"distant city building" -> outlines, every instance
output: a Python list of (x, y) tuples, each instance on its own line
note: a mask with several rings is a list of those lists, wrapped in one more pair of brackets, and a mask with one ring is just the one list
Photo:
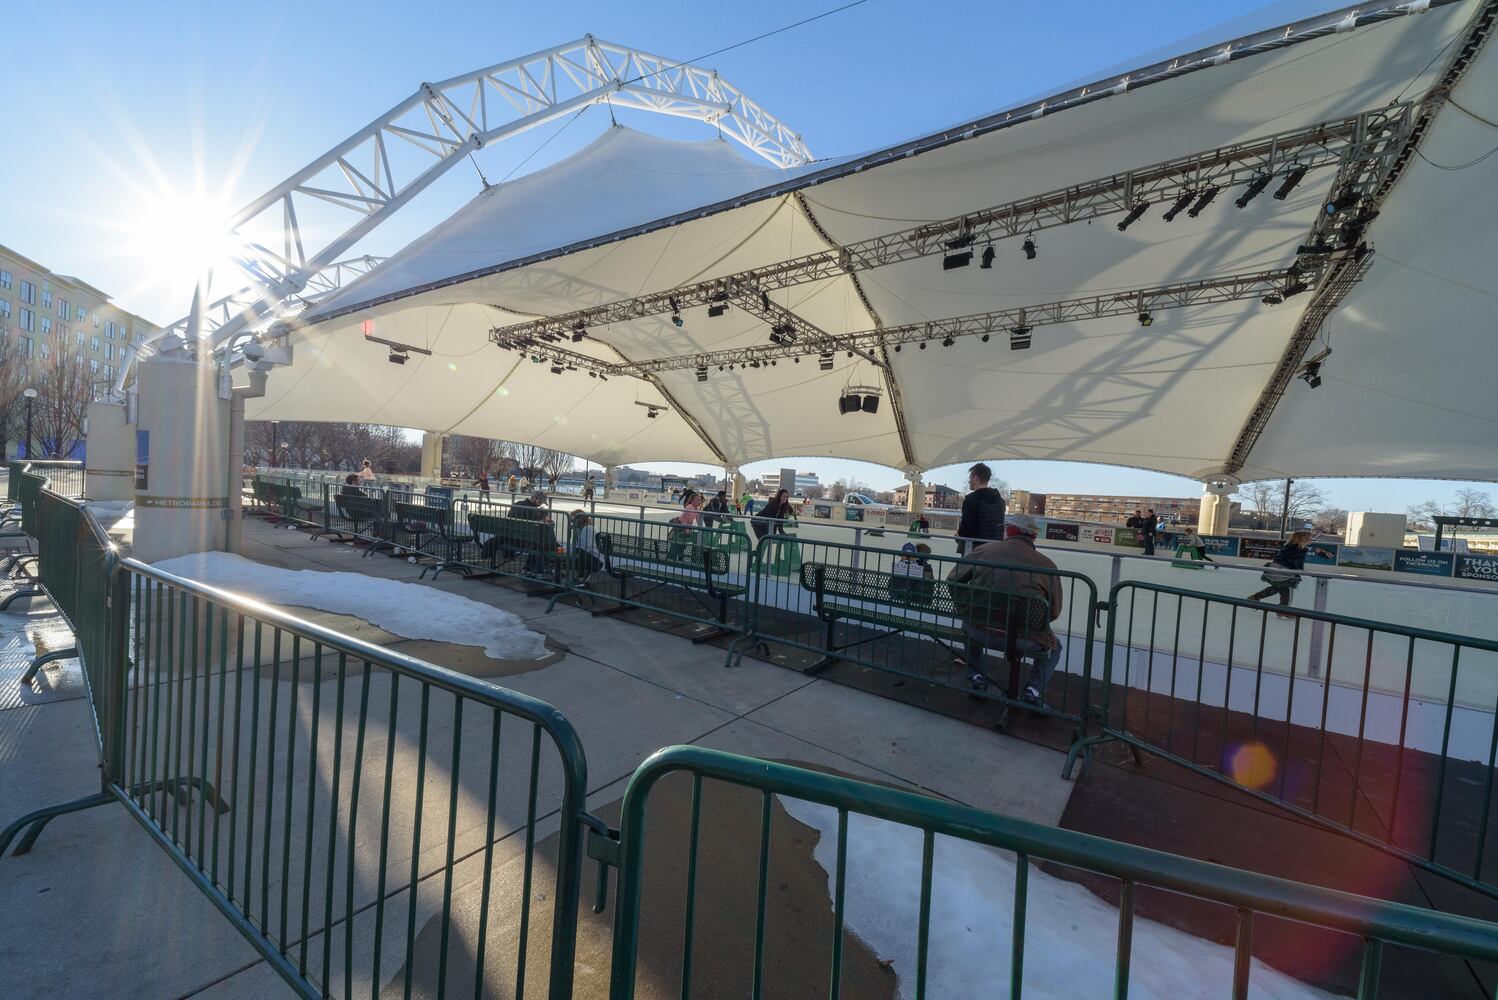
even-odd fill
[[(1198, 497), (1186, 498), (1081, 494), (1032, 494), (1015, 490), (1015, 497), (1024, 499), (1026, 512), (1042, 515), (1049, 518), (1105, 523), (1123, 523), (1137, 511), (1153, 510), (1157, 516), (1173, 523), (1195, 523), (1198, 519), (1201, 501)], [(1236, 512), (1242, 505), (1235, 503), (1230, 506)], [(1017, 498), (1013, 505), (1018, 506)]]
[(1008, 511), (1015, 513), (1022, 513), (1030, 515), (1044, 515), (1047, 496), (1047, 494), (1036, 494), (1020, 490), (1012, 490), (1008, 498)]
[(159, 331), (159, 327), (110, 303), (110, 295), (78, 278), (58, 273), (0, 244), (0, 337), (7, 340), (12, 358), (29, 358), (34, 363), (71, 351), (79, 364), (86, 364), (105, 381), (112, 381), (118, 372), (128, 347)]
[(798, 471), (795, 476), (795, 490), (799, 491), (803, 491), (809, 488), (821, 486), (818, 475), (813, 472), (802, 472)]
[[(960, 509), (964, 493), (939, 484), (928, 486), (925, 491), (924, 507), (928, 509)], [(909, 484), (896, 489), (893, 493), (893, 503), (897, 506), (908, 506)]]

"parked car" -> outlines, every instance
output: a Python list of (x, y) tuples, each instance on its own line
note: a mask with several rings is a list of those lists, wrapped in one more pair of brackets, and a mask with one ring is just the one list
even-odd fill
[(856, 493), (847, 493), (844, 498), (843, 503), (848, 506), (853, 506), (877, 510), (888, 510), (893, 509), (891, 505), (878, 502), (866, 494)]

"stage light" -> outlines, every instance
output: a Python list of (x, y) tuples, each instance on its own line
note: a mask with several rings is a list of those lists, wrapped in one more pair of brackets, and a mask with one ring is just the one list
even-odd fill
[(927, 342), (923, 341), (918, 345), (920, 350), (925, 350), (927, 347)]
[(696, 369), (696, 380), (699, 382), (706, 382), (708, 378), (708, 369), (706, 365), (699, 365)]
[(981, 256), (980, 269), (991, 269), (996, 253), (992, 245), (990, 244), (985, 246)]
[(856, 394), (845, 393), (840, 395), (838, 403), (840, 414), (845, 415), (853, 412), (857, 412), (861, 409), (862, 401), (860, 395)]
[(1283, 297), (1288, 298), (1303, 293), (1309, 289), (1309, 285), (1302, 281), (1297, 280), (1286, 286), (1283, 290)]
[(973, 250), (966, 250), (945, 255), (943, 259), (943, 270), (949, 270), (956, 269), (968, 266), (971, 262), (973, 257)]
[(1209, 185), (1198, 194), (1195, 202), (1187, 212), (1189, 217), (1196, 218), (1215, 199), (1219, 190), (1216, 185)]
[(1031, 348), (1033, 327), (1023, 324), (1010, 329), (1010, 350), (1016, 350)]
[(1153, 322), (1153, 318), (1151, 313), (1147, 311), (1143, 311), (1138, 314), (1137, 319), (1141, 327), (1147, 327), (1151, 326)]
[(950, 335), (942, 340), (942, 346), (950, 348), (954, 343), (954, 339)]
[(770, 341), (778, 345), (789, 345), (797, 339), (795, 328), (791, 322), (777, 324), (772, 326), (769, 336)]
[(601, 382), (606, 382), (607, 380), (606, 376), (600, 373), (598, 377)]
[(1028, 236), (1022, 244), (1022, 249), (1027, 259), (1032, 260), (1036, 259), (1037, 255), (1037, 245), (1032, 237)]
[(1277, 291), (1271, 291), (1262, 297), (1261, 301), (1267, 305), (1275, 305), (1282, 304), (1284, 300), (1284, 295)]
[(1176, 217), (1189, 206), (1197, 194), (1193, 191), (1184, 191), (1177, 199), (1171, 207), (1164, 213), (1163, 218), (1165, 222), (1173, 222)]
[(646, 415), (648, 419), (657, 419), (659, 411), (654, 408), (648, 408)]
[(767, 312), (771, 310), (771, 303), (769, 298), (767, 292), (761, 291), (760, 295), (761, 303), (763, 310)]
[(980, 337), (981, 341), (985, 343), (989, 342), (990, 338), (990, 334), (985, 333)]
[(1334, 215), (1346, 211), (1356, 206), (1361, 199), (1361, 195), (1355, 190), (1348, 189), (1335, 196), (1324, 205), (1325, 214)]
[(1144, 214), (1148, 207), (1148, 203), (1144, 201), (1140, 201), (1134, 205), (1124, 219), (1117, 224), (1118, 231), (1123, 232)]
[(585, 325), (581, 320), (573, 324), (571, 335), (571, 341), (575, 343), (583, 340), (586, 335), (586, 329)]
[(551, 374), (562, 374), (564, 370), (563, 366), (554, 364), (550, 368)]
[(397, 350), (392, 350), (388, 357), (389, 364), (404, 365), (408, 359), (408, 354)]
[(895, 352), (897, 353), (901, 352), (902, 348), (902, 344), (896, 344), (894, 347)]
[(1251, 180), (1240, 197), (1235, 202), (1236, 207), (1243, 209), (1266, 188), (1270, 181), (1270, 176), (1262, 173)]
[(1353, 251), (1352, 257), (1355, 263), (1360, 263), (1371, 253), (1371, 249), (1366, 242), (1359, 242)]
[(1285, 200), (1306, 175), (1308, 168), (1302, 165), (1297, 165), (1285, 178), (1280, 186), (1273, 194), (1274, 200)]
[(861, 407), (863, 412), (874, 413), (878, 410), (880, 398), (878, 395), (870, 394), (865, 394), (862, 398), (862, 405)]
[(1335, 250), (1335, 246), (1327, 241), (1323, 238), (1319, 238), (1315, 243), (1300, 245), (1297, 249), (1297, 255), (1323, 255), (1331, 253)]
[(819, 369), (823, 371), (828, 371), (833, 369), (834, 365), (834, 357), (832, 352), (822, 352), (818, 357)]
[(588, 373), (590, 377), (597, 379), (597, 372), (590, 370)]
[(674, 296), (669, 296), (668, 300), (671, 310), (671, 319), (674, 325), (679, 328), (684, 325), (683, 319), (680, 315), (680, 309), (678, 301)]
[(1320, 386), (1322, 382), (1320, 374), (1321, 364), (1319, 361), (1312, 361), (1305, 364), (1299, 376), (1311, 388), (1316, 388)]
[(717, 303), (708, 306), (707, 315), (711, 318), (716, 318), (725, 314), (728, 310), (728, 305), (725, 303)]

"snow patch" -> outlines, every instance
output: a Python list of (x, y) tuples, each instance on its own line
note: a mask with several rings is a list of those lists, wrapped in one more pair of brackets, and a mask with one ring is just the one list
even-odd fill
[(541, 635), (527, 628), (517, 615), (458, 595), (416, 584), (367, 576), (359, 573), (294, 570), (265, 565), (240, 556), (221, 552), (204, 552), (167, 559), (154, 564), (163, 571), (245, 595), (270, 605), (306, 607), (352, 615), (402, 637), (482, 646), (490, 658), (506, 660), (537, 660), (549, 655)]
[[(1010, 974), (1016, 862), (1009, 855), (986, 846), (944, 836), (935, 837), (926, 995), (937, 999), (1005, 995)], [(1024, 953), (1024, 997), (1038, 1000), (1112, 996), (1119, 911), (1081, 885), (1045, 874), (1033, 862), (1029, 868)], [(892, 960), (902, 999), (914, 997), (923, 835), (918, 829), (850, 813), (848, 829), (845, 922), (882, 960)], [(1223, 997), (1232, 991), (1233, 949), (1135, 916), (1129, 995), (1132, 1000), (1174, 1000)], [(831, 807), (781, 796), (781, 803), (794, 818), (821, 832), (813, 857), (829, 874), (829, 894), (835, 878), (838, 815)], [(1249, 996), (1258, 1000), (1320, 1000), (1333, 996), (1253, 960)]]

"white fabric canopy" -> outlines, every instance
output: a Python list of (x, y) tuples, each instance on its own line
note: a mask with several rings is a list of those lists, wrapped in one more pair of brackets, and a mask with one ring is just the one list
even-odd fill
[[(252, 419), (356, 420), (533, 442), (608, 464), (655, 460), (747, 462), (793, 456), (828, 456), (923, 468), (992, 457), (1107, 462), (1199, 477), (1219, 471), (1294, 332), (1309, 295), (1269, 308), (1256, 299), (1160, 311), (1147, 329), (1128, 316), (1036, 327), (1032, 350), (1011, 353), (1003, 336), (890, 354), (908, 437), (903, 444), (892, 409), (839, 416), (835, 402), (844, 384), (882, 381), (870, 363), (840, 355), (827, 373), (812, 358), (697, 378), (689, 367), (649, 380), (561, 373), (488, 342), (491, 328), (678, 287), (1029, 196), (1165, 160), (1370, 109), (1424, 92), (1444, 64), (1437, 55), (1466, 28), (1477, 3), (1462, 3), (1261, 53), (852, 173), (824, 163), (788, 172), (750, 163), (721, 141), (683, 144), (616, 127), (564, 162), (484, 194), (312, 313), (294, 336), (295, 364), (271, 373), (268, 395), (248, 406)], [(1318, 390), (1293, 382), (1239, 475), (1245, 479), (1287, 475), (1367, 475), (1493, 479), (1498, 460), (1491, 369), (1492, 264), (1498, 257), (1498, 156), (1457, 171), (1414, 163), (1367, 232), (1377, 262), (1325, 327), (1334, 350)], [(772, 298), (833, 335), (1290, 264), (1328, 193), (1332, 170), (1315, 171), (1286, 201), (1264, 195), (1240, 211), (1227, 190), (1198, 218), (1163, 222), (1160, 205), (1122, 234), (1108, 218), (1043, 231), (1036, 261), (1025, 260), (1016, 240), (998, 242), (995, 267), (944, 271), (935, 256), (859, 272), (870, 311), (848, 275), (779, 290)], [(666, 316), (594, 329), (574, 349), (611, 362), (693, 354), (765, 343), (766, 323), (737, 308), (711, 320), (697, 307), (676, 328)], [(1498, 145), (1498, 130), (1448, 105), (1425, 138), (1422, 153), (1443, 166), (1463, 165)], [(1456, 101), (1476, 115), (1498, 121), (1498, 69), (1485, 52), (1455, 90)], [(432, 350), (397, 367), (360, 330), (370, 320), (377, 337)], [(637, 401), (667, 407), (656, 419)]]

